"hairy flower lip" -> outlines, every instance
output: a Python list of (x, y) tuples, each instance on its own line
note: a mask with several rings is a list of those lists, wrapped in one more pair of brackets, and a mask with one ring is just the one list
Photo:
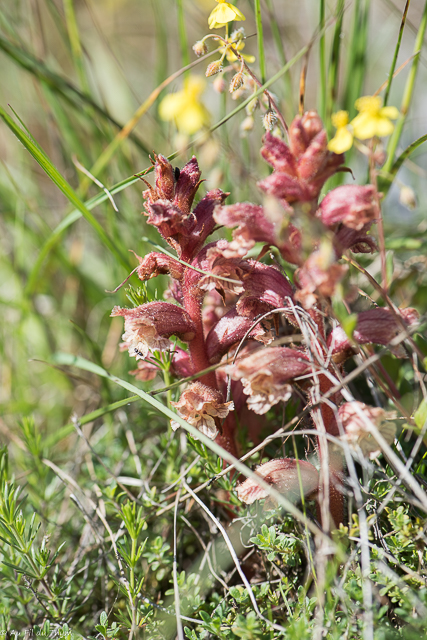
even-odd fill
[(143, 360), (150, 351), (168, 349), (170, 345), (169, 337), (175, 335), (184, 341), (191, 341), (196, 334), (195, 325), (186, 311), (180, 307), (166, 302), (154, 301), (132, 309), (121, 308), (117, 306), (112, 309), (111, 316), (123, 316), (125, 320), (125, 331), (123, 335), (123, 340), (130, 355)]
[(311, 366), (306, 356), (301, 352), (294, 349), (283, 347), (266, 347), (230, 366), (228, 370), (232, 379), (241, 380), (244, 387), (244, 393), (249, 396), (248, 405), (255, 413), (262, 415), (279, 402), (288, 400), (292, 393), (292, 383), (294, 379), (307, 373), (311, 372)]
[[(218, 391), (199, 382), (194, 382), (183, 391), (178, 402), (171, 403), (177, 410), (178, 414), (190, 424), (194, 426), (200, 431), (213, 440), (218, 433), (220, 425), (218, 420), (226, 418), (230, 411), (234, 409), (234, 402), (224, 402), (222, 394)], [(173, 420), (171, 424), (173, 430), (179, 429), (180, 424)]]
[[(318, 491), (319, 475), (317, 470), (311, 463), (301, 460), (283, 458), (281, 459), (273, 459), (257, 467), (255, 471), (258, 476), (281, 493), (286, 493), (286, 498), (292, 502), (297, 502), (304, 496), (308, 497)], [(240, 500), (246, 504), (252, 504), (257, 500), (269, 497), (269, 492), (258, 484), (255, 479), (248, 478), (237, 487), (237, 494)]]

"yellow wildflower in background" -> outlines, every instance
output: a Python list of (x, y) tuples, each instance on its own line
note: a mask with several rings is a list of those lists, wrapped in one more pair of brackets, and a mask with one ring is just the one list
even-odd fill
[(223, 0), (216, 0), (218, 6), (213, 9), (208, 19), (209, 29), (216, 29), (224, 27), (228, 23), (234, 21), (243, 21), (246, 19), (242, 12), (236, 7), (230, 3)]
[(328, 142), (328, 149), (334, 153), (340, 154), (350, 149), (353, 143), (353, 134), (349, 128), (349, 116), (347, 111), (338, 111), (337, 113), (333, 114), (331, 118), (333, 126), (337, 129), (335, 136)]
[(351, 122), (353, 128), (354, 136), (361, 140), (369, 139), (375, 136), (382, 137), (390, 135), (394, 129), (394, 124), (390, 121), (397, 119), (399, 115), (399, 111), (396, 107), (390, 106), (382, 107), (382, 99), (378, 96), (364, 96), (355, 101), (355, 106), (359, 113)]
[(194, 76), (190, 76), (184, 80), (183, 90), (165, 96), (159, 106), (159, 114), (161, 119), (165, 121), (174, 121), (179, 131), (191, 135), (200, 130), (203, 126), (208, 124), (210, 119), (209, 113), (200, 100), (200, 96), (203, 92), (206, 84), (202, 77)]

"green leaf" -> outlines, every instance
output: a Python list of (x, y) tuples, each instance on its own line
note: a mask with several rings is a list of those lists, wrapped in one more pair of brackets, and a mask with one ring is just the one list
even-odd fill
[(417, 410), (414, 415), (414, 419), (417, 426), (420, 430), (422, 430), (427, 420), (427, 399), (423, 399)]

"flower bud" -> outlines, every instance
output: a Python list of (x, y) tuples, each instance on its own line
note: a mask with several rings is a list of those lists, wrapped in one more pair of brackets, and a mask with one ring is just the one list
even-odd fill
[(232, 93), (238, 89), (243, 85), (244, 81), (244, 76), (243, 72), (240, 71), (234, 75), (230, 83), (229, 88), (229, 92)]
[(209, 64), (207, 68), (205, 73), (206, 77), (209, 77), (215, 75), (223, 70), (222, 60), (218, 60)]
[(197, 57), (200, 57), (208, 53), (208, 49), (206, 44), (205, 42), (201, 40), (202, 41), (197, 41), (193, 46), (192, 48), (194, 52)]
[(248, 132), (253, 130), (255, 122), (253, 117), (250, 115), (245, 118), (242, 122), (240, 126), (240, 130), (243, 136), (247, 131)]
[(273, 110), (269, 110), (263, 115), (262, 119), (263, 125), (266, 131), (271, 131), (274, 127), (277, 121), (277, 115), (275, 111)]

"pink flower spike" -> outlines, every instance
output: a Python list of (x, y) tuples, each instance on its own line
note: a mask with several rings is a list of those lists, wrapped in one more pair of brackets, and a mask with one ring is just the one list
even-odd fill
[(248, 407), (261, 416), (279, 402), (288, 400), (292, 393), (292, 383), (294, 379), (311, 371), (311, 366), (304, 354), (294, 349), (279, 347), (267, 347), (256, 352), (229, 367), (229, 372), (233, 380), (241, 380), (244, 387), (244, 393), (249, 396), (248, 401)]
[(356, 185), (345, 185), (336, 188), (329, 192), (321, 202), (318, 214), (325, 225), (331, 227), (341, 222), (349, 228), (359, 231), (368, 223), (374, 222), (378, 215), (378, 211), (375, 196), (375, 188), (371, 185), (362, 186)]
[[(220, 429), (220, 425), (219, 420), (226, 418), (229, 412), (233, 410), (234, 406), (233, 402), (224, 403), (222, 395), (219, 391), (213, 389), (199, 382), (194, 382), (182, 393), (178, 402), (170, 403), (176, 408), (179, 415), (190, 424), (194, 426), (200, 431), (213, 440)], [(178, 429), (180, 425), (177, 421), (171, 421), (172, 430)]]
[(368, 406), (361, 402), (357, 401), (342, 404), (339, 408), (338, 413), (345, 432), (341, 439), (347, 442), (353, 449), (360, 450), (363, 455), (369, 455), (369, 459), (373, 459), (381, 453), (381, 449), (379, 445), (376, 441), (372, 433), (372, 429), (359, 413), (363, 413), (367, 420), (372, 423), (389, 444), (393, 442), (397, 428), (393, 422), (387, 421), (388, 413), (381, 408)]
[[(257, 467), (256, 474), (271, 486), (282, 494), (286, 494), (286, 498), (292, 502), (300, 502), (302, 495), (308, 497), (312, 494), (317, 491), (319, 479), (318, 472), (312, 464), (306, 461), (282, 458), (284, 459), (273, 459)], [(269, 497), (269, 492), (258, 484), (255, 479), (249, 478), (237, 487), (237, 494), (240, 500), (246, 504), (251, 504), (258, 500)]]
[(206, 345), (209, 362), (213, 364), (219, 362), (221, 358), (232, 346), (241, 341), (248, 331), (253, 327), (248, 336), (248, 337), (267, 344), (273, 340), (271, 333), (259, 324), (255, 324), (252, 319), (243, 317), (237, 314), (236, 310), (233, 309), (220, 319), (214, 326), (209, 333), (206, 340)]
[(251, 266), (249, 273), (244, 276), (243, 281), (244, 292), (240, 297), (236, 305), (236, 309), (239, 314), (250, 318), (254, 318), (259, 315), (264, 314), (271, 310), (286, 306), (287, 305), (286, 298), (292, 299), (293, 293), (292, 287), (286, 277), (276, 268), (254, 260), (248, 260), (247, 264)]
[(125, 320), (125, 331), (122, 338), (130, 356), (136, 357), (136, 359), (145, 359), (150, 351), (163, 350), (170, 348), (170, 336), (175, 335), (184, 341), (191, 341), (195, 335), (195, 329), (194, 324), (186, 311), (180, 307), (166, 302), (154, 301), (132, 309), (125, 309), (117, 306), (113, 308), (111, 316), (123, 316)]

